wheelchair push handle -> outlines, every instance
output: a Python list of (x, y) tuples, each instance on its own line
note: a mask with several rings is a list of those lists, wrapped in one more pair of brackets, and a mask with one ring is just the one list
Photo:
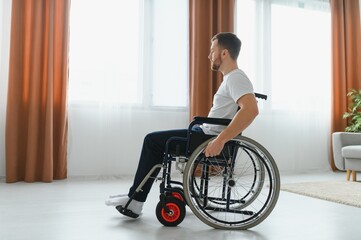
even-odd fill
[(267, 100), (267, 95), (258, 93), (254, 93), (256, 98), (258, 98), (262, 99)]

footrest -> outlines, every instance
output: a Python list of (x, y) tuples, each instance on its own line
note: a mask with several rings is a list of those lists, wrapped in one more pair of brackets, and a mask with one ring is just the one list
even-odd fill
[(133, 218), (138, 218), (139, 216), (139, 214), (137, 214), (130, 210), (122, 207), (121, 205), (117, 206), (116, 207), (116, 208), (119, 212), (120, 213), (126, 216)]

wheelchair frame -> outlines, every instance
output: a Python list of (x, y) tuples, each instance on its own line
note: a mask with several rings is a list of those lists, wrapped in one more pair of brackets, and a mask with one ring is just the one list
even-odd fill
[[(166, 226), (176, 226), (182, 222), (186, 214), (186, 205), (188, 205), (196, 216), (207, 225), (220, 229), (232, 229), (241, 230), (253, 227), (262, 222), (271, 212), (275, 206), (278, 199), (280, 188), (280, 178), (278, 168), (271, 154), (259, 143), (249, 138), (240, 135), (229, 141), (225, 146), (220, 155), (213, 157), (205, 157), (203, 151), (207, 145), (215, 136), (191, 132), (194, 126), (202, 124), (228, 125), (231, 121), (230, 119), (195, 117), (189, 126), (186, 138), (176, 137), (170, 137), (166, 143), (163, 163), (155, 165), (149, 172), (137, 188), (124, 207), (120, 206), (115, 207), (120, 213), (133, 217), (138, 216), (127, 209), (134, 195), (141, 191), (145, 183), (157, 169), (162, 168), (162, 175), (156, 179), (161, 180), (160, 187), (160, 200), (156, 208), (156, 215), (159, 222)], [(186, 153), (181, 155), (179, 146), (174, 153), (169, 152), (169, 144), (174, 141), (186, 143)], [(183, 175), (183, 182), (171, 180), (172, 162), (176, 162), (176, 167)], [(266, 95), (255, 93), (256, 98), (267, 99)]]

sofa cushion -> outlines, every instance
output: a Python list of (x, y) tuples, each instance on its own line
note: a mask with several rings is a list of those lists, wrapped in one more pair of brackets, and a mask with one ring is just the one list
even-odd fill
[(342, 148), (342, 156), (345, 158), (359, 158), (361, 161), (361, 145), (350, 145)]

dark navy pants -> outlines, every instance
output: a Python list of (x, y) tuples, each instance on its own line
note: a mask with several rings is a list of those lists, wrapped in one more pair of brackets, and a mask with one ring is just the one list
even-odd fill
[[(178, 137), (187, 138), (187, 129), (180, 129), (178, 130), (174, 130), (154, 132), (147, 135), (144, 139), (143, 145), (140, 158), (134, 180), (133, 184), (129, 191), (128, 195), (129, 197), (134, 193), (136, 189), (151, 169), (157, 164), (162, 164), (164, 157), (164, 153), (167, 140), (171, 137)], [(154, 178), (159, 174), (160, 169), (157, 169), (149, 179), (143, 187), (141, 192), (135, 194), (133, 199), (144, 203), (155, 179)], [(175, 151), (176, 145), (175, 143), (169, 146), (169, 151)], [(180, 144), (182, 149), (186, 149), (185, 148), (186, 143), (176, 142)]]

